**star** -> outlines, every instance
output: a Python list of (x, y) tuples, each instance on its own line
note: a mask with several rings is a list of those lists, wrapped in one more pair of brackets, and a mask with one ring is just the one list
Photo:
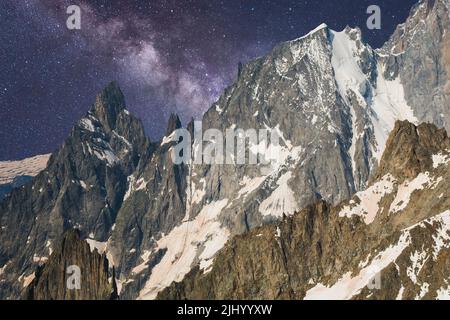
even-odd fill
[(341, 30), (345, 25), (360, 26), (367, 40), (375, 48), (379, 47), (387, 40), (397, 24), (403, 22), (416, 0), (374, 0), (374, 4), (390, 10), (382, 29), (371, 31), (366, 29), (366, 1), (345, 0), (341, 3), (330, 1), (277, 0), (257, 1), (250, 0), (204, 1), (169, 1), (164, 0), (106, 1), (80, 0), (82, 28), (73, 33), (66, 28), (67, 15), (64, 6), (71, 1), (60, 1), (57, 6), (51, 0), (31, 1), (2, 0), (0, 4), (0, 43), (2, 55), (0, 118), (0, 160), (15, 159), (50, 152), (63, 142), (71, 128), (89, 109), (99, 91), (112, 80), (118, 81), (126, 97), (128, 109), (141, 119), (151, 140), (156, 141), (164, 134), (168, 114), (177, 112), (185, 122), (193, 116), (200, 117), (236, 78), (237, 65), (267, 54), (280, 42), (298, 38), (324, 22), (334, 29)]

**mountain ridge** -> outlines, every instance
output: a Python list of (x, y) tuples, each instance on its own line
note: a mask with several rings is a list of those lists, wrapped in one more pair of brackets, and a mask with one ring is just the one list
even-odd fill
[[(303, 37), (277, 45), (270, 53), (240, 67), (238, 78), (211, 107), (204, 115), (202, 121), (203, 131), (212, 128), (224, 131), (232, 127), (276, 130), (281, 135), (281, 145), (271, 151), (279, 156), (276, 161), (266, 166), (186, 165), (173, 165), (170, 149), (177, 143), (169, 138), (173, 129), (181, 127), (176, 115), (170, 116), (166, 136), (160, 141), (152, 142), (146, 137), (141, 123), (126, 110), (124, 96), (114, 81), (98, 95), (92, 108), (74, 127), (63, 145), (51, 156), (47, 168), (22, 189), (13, 191), (9, 199), (0, 205), (0, 269), (0, 297), (19, 297), (24, 289), (24, 279), (28, 279), (38, 265), (48, 261), (53, 243), (59, 243), (64, 232), (73, 228), (80, 229), (81, 238), (101, 248), (114, 270), (119, 295), (125, 299), (154, 298), (174, 281), (179, 282), (197, 265), (205, 273), (214, 264), (216, 254), (230, 239), (265, 225), (270, 225), (307, 207), (310, 212), (320, 210), (322, 219), (328, 219), (327, 207), (312, 209), (311, 205), (322, 199), (336, 206), (356, 193), (363, 198), (366, 193), (379, 190), (384, 184), (395, 187), (388, 177), (367, 192), (366, 187), (375, 173), (388, 136), (399, 119), (412, 121), (416, 123), (429, 121), (444, 126), (443, 119), (449, 111), (445, 106), (446, 54), (429, 48), (448, 48), (448, 43), (435, 21), (447, 19), (448, 7), (434, 4), (429, 12), (420, 36), (410, 37), (405, 53), (400, 55), (373, 49), (362, 41), (361, 30), (348, 28), (336, 33), (324, 25)], [(364, 212), (356, 202), (345, 211), (345, 216), (361, 216), (361, 220), (373, 222), (373, 212)], [(424, 91), (418, 103), (410, 104), (415, 89), (425, 82), (435, 86)], [(414, 184), (435, 185), (429, 176), (421, 176)], [(408, 70), (416, 62), (420, 68), (418, 75), (409, 76)], [(436, 67), (419, 62), (423, 51), (423, 58), (439, 62)], [(412, 15), (406, 23), (413, 26), (420, 22)], [(403, 35), (398, 35), (390, 42), (403, 41)], [(413, 13), (425, 10), (419, 4)], [(412, 169), (410, 176), (414, 176), (418, 169)], [(420, 160), (417, 168), (423, 169)], [(435, 81), (436, 73), (441, 81)]]

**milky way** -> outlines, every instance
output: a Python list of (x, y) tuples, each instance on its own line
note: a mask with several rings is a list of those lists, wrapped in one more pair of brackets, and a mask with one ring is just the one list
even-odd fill
[[(51, 152), (61, 143), (73, 125), (90, 108), (96, 93), (112, 80), (118, 81), (126, 97), (128, 108), (142, 119), (148, 134), (153, 141), (161, 137), (169, 114), (176, 111), (186, 123), (191, 117), (198, 118), (218, 97), (224, 88), (232, 83), (237, 74), (237, 64), (265, 54), (277, 43), (298, 38), (325, 21), (332, 29), (341, 30), (347, 25), (360, 27), (368, 42), (374, 47), (379, 47), (387, 40), (397, 24), (403, 22), (415, 0), (390, 1), (363, 0), (318, 1), (248, 0), (144, 1), (6, 0), (1, 0), (0, 8), (0, 160), (21, 158), (35, 154)], [(366, 8), (373, 3), (382, 8), (382, 30), (368, 30)], [(81, 6), (81, 30), (68, 30), (66, 26), (66, 7), (74, 4)]]

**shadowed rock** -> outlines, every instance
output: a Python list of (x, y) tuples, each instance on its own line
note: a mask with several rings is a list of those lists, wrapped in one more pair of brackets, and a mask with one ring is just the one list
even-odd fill
[[(64, 235), (61, 243), (54, 253), (50, 256), (49, 260), (36, 271), (35, 278), (27, 288), (24, 297), (31, 300), (105, 300), (117, 298), (117, 290), (113, 273), (110, 273), (106, 256), (98, 253), (96, 248), (92, 252), (88, 242), (80, 240), (80, 234), (78, 230), (72, 229), (67, 231)], [(71, 281), (70, 277), (77, 276), (68, 271), (69, 266), (76, 266), (80, 271), (79, 289), (67, 286)]]

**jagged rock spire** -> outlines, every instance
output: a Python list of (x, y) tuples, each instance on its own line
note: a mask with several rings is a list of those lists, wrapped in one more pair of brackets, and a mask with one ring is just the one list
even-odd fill
[(118, 84), (113, 81), (106, 86), (101, 93), (97, 95), (95, 103), (92, 110), (104, 126), (112, 130), (115, 128), (116, 122), (118, 115), (125, 107), (125, 99), (123, 94)]
[[(77, 229), (70, 229), (65, 232), (59, 245), (46, 263), (38, 268), (34, 279), (25, 291), (24, 298), (32, 300), (74, 300), (99, 299), (103, 300), (112, 299), (117, 297), (117, 289), (114, 277), (110, 284), (109, 279), (111, 276), (106, 255), (98, 252), (98, 249), (92, 249), (86, 241), (81, 240), (80, 233)], [(66, 281), (60, 281), (66, 278), (67, 271), (66, 267), (75, 265), (81, 269), (80, 289), (74, 290), (68, 289), (66, 285)]]

